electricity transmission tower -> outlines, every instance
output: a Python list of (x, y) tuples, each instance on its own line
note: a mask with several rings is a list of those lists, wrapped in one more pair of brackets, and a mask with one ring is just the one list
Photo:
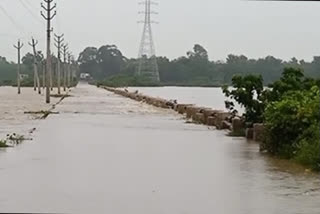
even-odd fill
[(46, 5), (45, 5), (41, 3), (41, 7), (43, 8), (46, 13), (46, 16), (41, 10), (41, 14), (43, 18), (47, 21), (47, 40), (46, 67), (46, 92), (46, 103), (50, 103), (50, 82), (52, 81), (51, 58), (51, 31), (52, 33), (51, 25), (51, 21), (56, 15), (56, 10), (52, 15), (52, 11), (56, 8), (56, 4), (55, 3), (52, 7), (51, 2), (52, 4), (53, 0), (42, 0), (44, 1)]
[(58, 50), (57, 49), (58, 54), (57, 59), (58, 57), (57, 62), (58, 60), (57, 65), (57, 81), (58, 93), (60, 96), (61, 92), (61, 51), (62, 43), (64, 40), (63, 38), (64, 34), (60, 35), (60, 36), (55, 34), (55, 42), (56, 42), (55, 46), (56, 46)]
[(145, 7), (145, 11), (141, 12), (140, 13), (144, 14), (145, 18), (143, 22), (139, 22), (144, 24), (143, 32), (139, 50), (139, 56), (138, 54), (139, 62), (138, 70), (137, 72), (138, 76), (142, 76), (146, 78), (151, 81), (158, 82), (160, 81), (159, 72), (156, 56), (154, 43), (152, 31), (152, 24), (156, 22), (151, 20), (151, 14), (156, 14), (155, 12), (151, 11), (151, 5), (155, 5), (157, 3), (150, 1), (152, 0), (145, 0), (145, 1), (141, 3), (139, 3), (144, 5)]
[(21, 94), (20, 82), (20, 78), (21, 62), (21, 48), (23, 47), (23, 43), (19, 42), (21, 41), (19, 39), (16, 47), (14, 44), (14, 48), (16, 48), (18, 52), (18, 61), (17, 76), (17, 80), (18, 94)]

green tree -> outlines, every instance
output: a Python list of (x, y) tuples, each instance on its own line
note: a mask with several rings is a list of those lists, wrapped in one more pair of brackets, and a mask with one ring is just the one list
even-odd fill
[(8, 62), (5, 57), (1, 57), (0, 55), (0, 85), (12, 85), (15, 81), (16, 83), (16, 65), (13, 63)]
[(104, 78), (112, 76), (116, 74), (120, 74), (124, 65), (125, 58), (122, 54), (120, 50), (114, 45), (107, 45), (100, 47), (97, 53), (97, 61), (100, 67), (101, 75), (99, 77)]
[[(245, 114), (244, 114), (246, 122), (250, 125), (254, 123), (261, 123), (263, 120), (263, 114), (265, 105), (263, 93), (264, 92), (262, 76), (252, 75), (245, 76), (234, 76), (232, 80), (232, 84), (233, 90), (229, 90), (228, 86), (223, 87), (223, 92), (230, 100), (234, 100), (238, 103), (245, 108)], [(237, 111), (234, 107), (233, 101), (226, 101), (226, 107), (235, 114)]]
[[(317, 86), (313, 86), (311, 90), (306, 90), (300, 91), (298, 90), (288, 91), (282, 96), (281, 100), (269, 103), (264, 114), (265, 118), (265, 124), (267, 128), (267, 137), (265, 147), (268, 152), (288, 158), (293, 158), (300, 152), (300, 160), (303, 155), (305, 150), (309, 145), (318, 147), (318, 155), (320, 150), (319, 145), (319, 140), (316, 134), (319, 130), (319, 120), (320, 116), (319, 109), (319, 89)], [(317, 127), (317, 131), (314, 133), (315, 127)], [(319, 156), (316, 157), (318, 158), (312, 157), (318, 160)]]
[(78, 58), (78, 61), (80, 65), (80, 72), (83, 73), (89, 73), (92, 77), (96, 79), (99, 77), (100, 69), (99, 65), (97, 61), (97, 57), (98, 49), (94, 47), (86, 47), (80, 54)]

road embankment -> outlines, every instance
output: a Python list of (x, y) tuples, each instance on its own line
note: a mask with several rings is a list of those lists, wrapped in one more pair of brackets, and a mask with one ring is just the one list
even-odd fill
[(138, 91), (132, 92), (125, 89), (121, 89), (103, 86), (99, 87), (109, 91), (122, 96), (139, 102), (143, 102), (156, 107), (167, 109), (171, 109), (175, 111), (180, 114), (185, 115), (186, 120), (193, 123), (206, 125), (208, 126), (215, 127), (219, 130), (228, 130), (229, 135), (234, 136), (244, 136), (255, 141), (260, 142), (262, 141), (264, 129), (262, 124), (256, 124), (251, 128), (246, 128), (245, 126), (244, 119), (240, 116), (235, 116), (230, 113), (223, 110), (214, 109), (206, 107), (198, 106), (196, 104), (192, 104), (180, 103), (176, 100), (167, 100), (162, 98), (149, 96), (144, 94), (139, 93)]

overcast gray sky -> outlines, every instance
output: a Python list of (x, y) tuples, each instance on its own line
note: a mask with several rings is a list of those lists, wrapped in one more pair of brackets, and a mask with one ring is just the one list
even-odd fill
[[(320, 55), (320, 2), (254, 2), (238, 0), (158, 0), (159, 5), (153, 8), (160, 13), (153, 18), (161, 23), (153, 26), (157, 55), (165, 55), (172, 59), (183, 55), (197, 43), (201, 44), (208, 50), (210, 59), (219, 60), (224, 60), (228, 54), (244, 54), (251, 58), (256, 58), (271, 55), (288, 60), (294, 56), (300, 59), (311, 60), (313, 55)], [(57, 10), (58, 14), (53, 23), (55, 33), (65, 33), (66, 40), (70, 43), (71, 48), (76, 55), (87, 46), (100, 46), (106, 44), (116, 44), (127, 57), (137, 57), (138, 49), (142, 28), (137, 22), (143, 18), (137, 12), (144, 9), (138, 5), (139, 0), (56, 0), (58, 5)], [(45, 45), (45, 24), (40, 15), (40, 0), (0, 0), (0, 21), (1, 25), (0, 38), (0, 55), (5, 56), (11, 60), (15, 60), (15, 50), (12, 46), (20, 37), (25, 44), (23, 54), (31, 50), (27, 42), (32, 35), (39, 40), (39, 48), (44, 51)], [(3, 8), (11, 16), (11, 20), (5, 15)]]

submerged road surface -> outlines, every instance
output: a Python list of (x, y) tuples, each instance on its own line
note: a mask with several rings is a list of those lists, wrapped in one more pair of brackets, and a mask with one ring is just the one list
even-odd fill
[(182, 117), (171, 111), (159, 109), (127, 99), (89, 85), (81, 85), (72, 92), (73, 97), (67, 98), (55, 109), (61, 114), (50, 116), (47, 120), (41, 121), (33, 141), (27, 142), (13, 149), (1, 150), (0, 155), (0, 212), (33, 212), (78, 213), (141, 214), (257, 214), (320, 214), (320, 182), (319, 175), (306, 173), (298, 167), (286, 162), (273, 159), (259, 154), (257, 145), (240, 138), (225, 137), (225, 132), (213, 130), (201, 125), (186, 124)]

